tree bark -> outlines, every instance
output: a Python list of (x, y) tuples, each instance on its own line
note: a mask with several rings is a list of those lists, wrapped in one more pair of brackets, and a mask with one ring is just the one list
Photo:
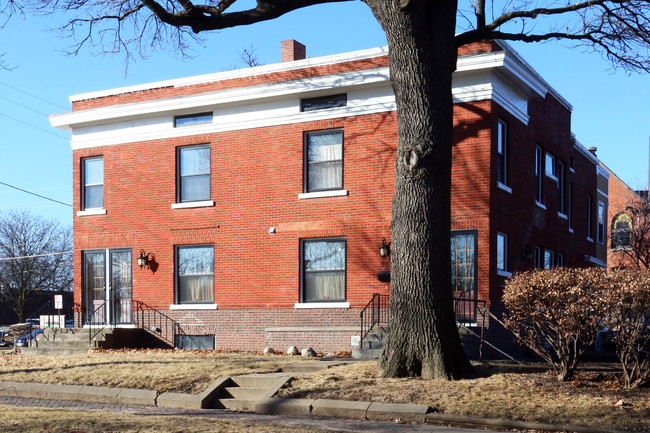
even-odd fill
[(396, 100), (398, 121), (398, 140), (395, 167), (395, 192), (392, 209), (391, 295), (389, 328), (384, 351), (379, 363), (385, 377), (421, 376), (425, 378), (457, 379), (471, 375), (471, 367), (463, 350), (456, 327), (451, 287), (450, 236), (451, 159), (453, 122), (452, 75), (456, 67), (457, 51), (454, 40), (456, 1), (400, 0), (366, 0), (387, 35), (391, 78)]

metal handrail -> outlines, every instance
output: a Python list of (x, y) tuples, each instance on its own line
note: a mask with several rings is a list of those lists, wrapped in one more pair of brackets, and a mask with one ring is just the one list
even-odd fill
[(390, 297), (389, 295), (384, 295), (375, 293), (369, 303), (364, 307), (360, 313), (361, 326), (360, 339), (360, 345), (375, 325), (384, 324), (388, 324), (389, 301)]
[(82, 327), (83, 325), (84, 309), (83, 305), (75, 302), (73, 302), (73, 326), (77, 326)]
[[(86, 319), (86, 323), (89, 328), (89, 346), (93, 347), (92, 346), (92, 340), (109, 326), (108, 322), (106, 319), (106, 313), (107, 301), (105, 301), (99, 305), (99, 306), (89, 313)], [(103, 310), (101, 317), (102, 319), (99, 323), (96, 319), (100, 310)], [(93, 325), (100, 324), (95, 328), (99, 329), (93, 333)]]
[(177, 335), (186, 335), (178, 322), (165, 314), (141, 301), (134, 300), (135, 309), (134, 320), (134, 324), (139, 328), (144, 330), (169, 343), (175, 348), (177, 345)]

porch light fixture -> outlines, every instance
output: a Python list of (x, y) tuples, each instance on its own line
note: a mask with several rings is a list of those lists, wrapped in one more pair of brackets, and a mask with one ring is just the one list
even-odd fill
[(138, 266), (141, 268), (149, 266), (149, 262), (153, 260), (156, 256), (152, 253), (145, 253), (144, 249), (142, 249), (141, 248), (140, 255), (137, 259)]
[(531, 260), (533, 257), (533, 252), (529, 246), (526, 246), (522, 252), (522, 257), (527, 260)]
[(382, 238), (382, 242), (379, 246), (379, 253), (382, 258), (383, 259), (387, 258), (390, 254), (390, 241), (388, 244), (383, 236)]

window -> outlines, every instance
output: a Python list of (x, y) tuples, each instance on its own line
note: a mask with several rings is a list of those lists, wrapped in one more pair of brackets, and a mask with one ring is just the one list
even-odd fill
[(592, 198), (590, 194), (588, 194), (587, 197), (587, 238), (592, 241), (592, 227), (591, 229), (592, 221), (591, 217), (592, 211)]
[(305, 112), (310, 111), (333, 108), (342, 107), (347, 105), (347, 94), (337, 94), (339, 95), (323, 96), (325, 97), (306, 98), (301, 100), (301, 111)]
[(82, 196), (82, 210), (91, 209), (101, 209), (104, 205), (104, 174), (103, 157), (97, 157), (87, 158), (82, 160), (82, 181), (83, 185)]
[(544, 269), (550, 269), (554, 268), (555, 264), (554, 255), (554, 251), (546, 249), (544, 251), (544, 261), (543, 265)]
[(177, 157), (178, 165), (178, 202), (186, 202), (208, 200), (210, 197), (210, 145), (203, 145), (201, 146), (191, 146), (178, 148), (178, 153)]
[(214, 246), (204, 246), (178, 246), (176, 252), (176, 273), (177, 303), (181, 304), (202, 303), (214, 303)]
[(178, 116), (174, 117), (174, 127), (181, 127), (195, 125), (203, 124), (212, 123), (213, 117), (213, 112), (207, 112), (205, 113), (201, 113), (186, 115)]
[(565, 166), (563, 161), (557, 160), (557, 167), (556, 171), (557, 177), (558, 208), (558, 212), (565, 215)]
[(193, 349), (196, 350), (215, 350), (215, 335), (196, 335), (176, 334), (176, 347), (180, 349), (189, 350)]
[(565, 265), (564, 254), (562, 253), (557, 253), (557, 267), (564, 267)]
[(451, 242), (452, 286), (454, 293), (459, 297), (458, 292), (463, 292), (463, 299), (475, 299), (476, 291), (476, 280), (475, 271), (477, 267), (477, 257), (476, 253), (477, 247), (477, 231), (454, 231), (451, 235)]
[(573, 229), (573, 186), (572, 182), (569, 183), (568, 198), (568, 217), (569, 229), (572, 233)]
[(305, 240), (301, 241), (302, 273), (302, 302), (326, 302), (345, 301), (346, 297), (346, 239), (315, 239), (313, 240)]
[(502, 233), (497, 233), (497, 254), (496, 258), (497, 264), (497, 270), (502, 271), (507, 271), (507, 246), (508, 244), (507, 239), (507, 235)]
[(556, 168), (555, 160), (555, 156), (548, 152), (546, 152), (545, 157), (545, 172), (547, 176), (553, 178), (553, 179), (557, 179)]
[(333, 190), (343, 189), (343, 131), (338, 130), (336, 131), (311, 132), (305, 134), (305, 156), (306, 160), (305, 185), (305, 191), (309, 192)]
[(542, 268), (542, 251), (541, 247), (535, 245), (534, 250), (534, 266), (537, 270)]
[(499, 120), (497, 127), (497, 150), (498, 156), (497, 181), (506, 186), (508, 181), (507, 170), (507, 159), (508, 135), (507, 124), (503, 120)]
[(536, 182), (535, 198), (537, 202), (542, 203), (543, 197), (543, 186), (542, 188), (543, 182), (542, 176), (543, 166), (543, 151), (540, 146), (536, 146), (535, 170)]
[(604, 245), (605, 239), (605, 205), (602, 201), (598, 202), (597, 226), (597, 242)]
[(611, 249), (623, 249), (631, 246), (631, 233), (632, 221), (630, 216), (624, 212), (615, 217), (612, 223), (611, 238)]

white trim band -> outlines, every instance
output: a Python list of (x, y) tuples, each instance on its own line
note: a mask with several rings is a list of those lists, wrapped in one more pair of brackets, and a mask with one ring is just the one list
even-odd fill
[(181, 203), (173, 203), (171, 206), (172, 209), (182, 209), (191, 208), (208, 207), (212, 207), (216, 204), (213, 200), (208, 200), (204, 201), (187, 202)]
[(304, 199), (323, 198), (328, 197), (345, 196), (349, 195), (347, 190), (333, 190), (331, 191), (323, 191), (306, 193), (302, 193), (298, 194), (298, 199)]
[(295, 309), (350, 309), (350, 302), (313, 302), (311, 303), (295, 303), (294, 306)]
[(169, 307), (170, 310), (218, 310), (217, 304), (171, 304)]
[(90, 209), (81, 211), (78, 211), (76, 215), (80, 217), (84, 216), (99, 215), (103, 215), (107, 214), (107, 210), (102, 208), (98, 208), (94, 209)]

